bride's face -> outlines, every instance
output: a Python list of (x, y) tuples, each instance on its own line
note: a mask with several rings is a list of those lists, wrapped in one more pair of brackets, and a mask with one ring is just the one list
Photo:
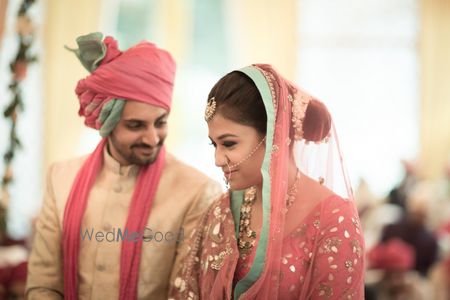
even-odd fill
[(256, 185), (261, 185), (262, 181), (262, 176), (260, 171), (265, 152), (265, 141), (254, 151), (260, 143), (264, 137), (255, 128), (240, 124), (223, 117), (219, 112), (208, 123), (209, 133), (209, 137), (215, 149), (215, 162), (216, 166), (221, 168), (230, 185), (231, 189), (236, 190), (241, 190)]

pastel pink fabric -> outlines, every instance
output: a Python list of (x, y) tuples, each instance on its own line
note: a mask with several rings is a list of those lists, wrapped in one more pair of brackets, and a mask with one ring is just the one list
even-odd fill
[[(354, 204), (337, 196), (333, 196), (322, 200), (294, 230), (283, 239), (280, 261), (279, 281), (273, 281), (274, 285), (278, 284), (277, 293), (277, 299), (345, 299), (349, 297), (353, 299), (363, 299), (364, 277), (363, 249), (364, 241), (359, 226), (355, 225), (354, 221), (359, 219)], [(233, 281), (233, 286), (248, 274), (255, 255), (255, 247), (250, 256), (245, 259), (239, 257)]]
[(140, 101), (170, 110), (176, 65), (172, 57), (167, 51), (157, 48), (154, 44), (147, 42), (142, 42), (123, 52), (118, 49), (117, 41), (111, 37), (106, 37), (103, 42), (107, 48), (106, 54), (97, 69), (85, 78), (80, 80), (77, 85), (75, 91), (78, 97), (80, 104), (79, 115), (85, 117), (85, 125), (98, 130), (102, 124), (98, 118), (103, 107), (108, 101), (115, 98)]
[[(76, 90), (80, 103), (79, 114), (85, 117), (85, 124), (90, 127), (99, 129), (101, 125), (98, 118), (104, 104), (114, 98), (139, 101), (165, 109), (170, 111), (171, 100), (175, 70), (175, 64), (169, 53), (158, 48), (153, 44), (144, 41), (122, 53), (117, 47), (117, 43), (112, 37), (108, 37), (103, 41), (107, 47), (106, 55), (94, 72), (86, 78), (79, 81)], [(78, 299), (78, 268), (80, 241), (79, 233), (87, 203), (90, 191), (102, 167), (104, 148), (108, 139), (103, 139), (92, 154), (88, 157), (78, 173), (75, 179), (65, 207), (62, 236), (64, 268), (64, 298), (72, 300)], [(165, 156), (165, 150), (162, 146), (160, 152), (155, 162), (140, 169), (129, 209), (127, 221), (124, 228), (131, 232), (143, 232), (151, 210), (152, 204), (164, 166)], [(120, 289), (119, 296), (121, 300), (137, 299), (137, 289), (138, 275), (142, 244), (142, 238), (137, 241), (124, 241), (122, 245), (120, 267)]]
[[(293, 141), (289, 138), (292, 128), (291, 103), (290, 98), (295, 100), (315, 99), (285, 79), (269, 65), (256, 64), (252, 66), (264, 76), (271, 93), (271, 99), (275, 109), (272, 115), (268, 113), (268, 120), (274, 122), (273, 141), (270, 145), (269, 133), (266, 142), (266, 149), (270, 149), (269, 183), (270, 187), (270, 208), (268, 220), (268, 227), (267, 251), (255, 259), (255, 253), (247, 261), (241, 259), (237, 245), (235, 221), (232, 212), (233, 197), (228, 192), (211, 205), (194, 233), (190, 242), (191, 249), (174, 281), (169, 294), (172, 299), (186, 299), (190, 298), (207, 299), (247, 299), (269, 300), (278, 299), (364, 299), (364, 241), (359, 219), (349, 183), (345, 178), (344, 164), (334, 130), (330, 131), (329, 142), (322, 145), (300, 141)], [(289, 235), (285, 236), (286, 212), (286, 197), (288, 190), (289, 153), (292, 141), (297, 165), (303, 173), (312, 178), (324, 177), (324, 185), (334, 192), (333, 196), (318, 200), (320, 203), (304, 218), (296, 220), (296, 211), (290, 209), (290, 218), (295, 220), (298, 227)], [(260, 237), (257, 245), (251, 249), (255, 252), (265, 241)], [(315, 117), (310, 120), (311, 124), (320, 123), (321, 119)], [(324, 164), (306, 164), (318, 161), (324, 155)], [(342, 182), (341, 189), (333, 188), (333, 183)], [(250, 282), (246, 290), (241, 293), (240, 286)], [(253, 267), (261, 267), (260, 275), (253, 271)], [(321, 173), (313, 173), (315, 168), (310, 165), (315, 165)], [(263, 165), (262, 173), (264, 177), (266, 170)], [(262, 262), (257, 260), (263, 256)], [(333, 129), (333, 125), (327, 127)]]

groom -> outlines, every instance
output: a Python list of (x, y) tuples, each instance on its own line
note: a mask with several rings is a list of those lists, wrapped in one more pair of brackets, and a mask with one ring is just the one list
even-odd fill
[[(175, 69), (175, 64), (170, 54), (148, 42), (142, 42), (123, 52), (118, 49), (117, 42), (111, 37), (102, 38), (100, 32), (77, 38), (79, 49), (73, 50), (84, 66), (91, 74), (79, 81), (75, 90), (80, 102), (79, 114), (85, 118), (85, 125), (99, 130), (103, 138), (92, 154), (88, 156), (54, 164), (48, 170), (47, 187), (43, 204), (36, 226), (36, 232), (29, 264), (26, 297), (33, 299), (166, 299), (171, 274), (177, 272), (179, 260), (187, 254), (187, 240), (183, 242), (183, 236), (189, 237), (197, 221), (212, 198), (220, 192), (220, 186), (197, 170), (182, 163), (165, 150), (164, 141), (167, 135), (167, 119), (170, 111)], [(116, 233), (116, 238), (111, 239), (111, 232)]]

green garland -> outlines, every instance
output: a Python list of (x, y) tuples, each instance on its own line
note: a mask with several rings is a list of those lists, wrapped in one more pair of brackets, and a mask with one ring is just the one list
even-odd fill
[(10, 70), (12, 75), (12, 79), (9, 88), (12, 94), (12, 98), (10, 102), (4, 110), (3, 115), (10, 122), (11, 127), (9, 135), (9, 145), (4, 156), (5, 168), (1, 183), (0, 212), (0, 243), (6, 232), (6, 215), (8, 204), (9, 195), (8, 190), (9, 185), (13, 180), (12, 164), (16, 154), (16, 151), (22, 147), (21, 142), (17, 134), (17, 115), (24, 110), (24, 103), (22, 97), (21, 85), (27, 74), (27, 69), (29, 64), (36, 61), (36, 56), (31, 55), (29, 50), (32, 45), (34, 38), (35, 29), (28, 14), (29, 9), (35, 2), (35, 0), (24, 0), (21, 5), (17, 17), (17, 32), (19, 43), (19, 47), (16, 56), (10, 64)]

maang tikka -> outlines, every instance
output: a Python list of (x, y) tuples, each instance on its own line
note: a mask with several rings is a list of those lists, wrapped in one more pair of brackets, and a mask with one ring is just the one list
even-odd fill
[(205, 115), (204, 117), (207, 122), (208, 122), (214, 117), (216, 110), (216, 104), (215, 97), (213, 97), (208, 100), (205, 111)]

